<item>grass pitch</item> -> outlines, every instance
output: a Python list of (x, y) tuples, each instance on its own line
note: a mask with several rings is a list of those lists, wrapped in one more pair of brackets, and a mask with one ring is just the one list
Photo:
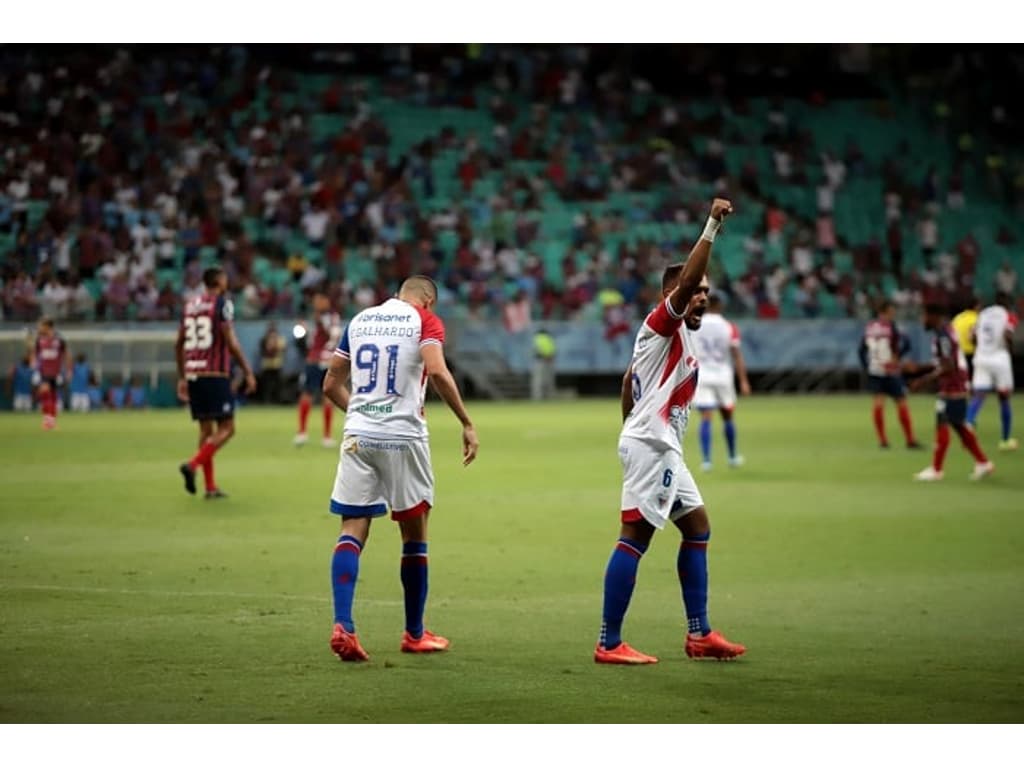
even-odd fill
[[(743, 402), (736, 418), (747, 467), (730, 472), (716, 421), (714, 471), (697, 475), (712, 521), (710, 614), (713, 625), (750, 649), (737, 663), (689, 662), (681, 651), (684, 622), (675, 568), (678, 534), (663, 531), (644, 558), (624, 634), (633, 645), (662, 659), (649, 668), (598, 667), (590, 660), (600, 621), (603, 570), (618, 529), (617, 405), (614, 400), (470, 406), (483, 444), (479, 460), (467, 470), (460, 467), (457, 423), (438, 402), (429, 406), (438, 497), (431, 523), (429, 627), (453, 639), (452, 652), (423, 658), (398, 653), (402, 613), (397, 527), (377, 520), (362, 559), (355, 617), (371, 664), (343, 666), (330, 652), (329, 560), (339, 523), (326, 511), (337, 453), (319, 448), (317, 414), (313, 413), (310, 446), (293, 448), (294, 410), (242, 410), (236, 438), (217, 458), (218, 480), (232, 498), (216, 503), (185, 495), (176, 466), (195, 444), (195, 430), (184, 412), (63, 414), (58, 433), (42, 433), (37, 416), (0, 415), (0, 722), (863, 722), (1016, 721), (1024, 718), (1024, 453), (995, 453), (997, 410), (993, 401), (983, 410), (981, 435), (998, 466), (994, 478), (968, 483), (970, 459), (954, 441), (942, 484), (919, 485), (909, 479), (930, 454), (876, 449), (867, 397), (756, 398)], [(933, 400), (922, 396), (911, 401), (919, 436), (931, 442)], [(691, 466), (698, 466), (695, 426), (686, 440)], [(887, 411), (891, 440), (900, 433), (892, 409)]]

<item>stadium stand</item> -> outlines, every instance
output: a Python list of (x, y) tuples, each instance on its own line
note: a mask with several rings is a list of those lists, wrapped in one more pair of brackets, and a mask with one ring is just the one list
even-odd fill
[[(441, 313), (452, 318), (501, 320), (524, 295), (533, 318), (635, 321), (658, 292), (650, 277), (687, 252), (708, 199), (717, 192), (737, 200), (737, 212), (717, 245), (714, 284), (729, 297), (731, 314), (773, 318), (866, 316), (877, 296), (892, 296), (907, 316), (928, 300), (959, 304), (972, 292), (991, 293), (997, 281), (1016, 290), (1024, 223), (1024, 154), (1020, 150), (1020, 107), (990, 88), (949, 87), (986, 80), (979, 72), (1024, 65), (1010, 53), (964, 49), (923, 52), (876, 46), (761, 46), (727, 63), (716, 49), (681, 46), (654, 53), (631, 46), (339, 46), (287, 51), (250, 47), (90, 47), (48, 50), (1, 46), (0, 121), (8, 137), (0, 170), (0, 249), (3, 320), (28, 321), (45, 312), (61, 320), (149, 321), (175, 319), (183, 299), (198, 289), (202, 267), (215, 262), (226, 266), (241, 319), (300, 314), (312, 289), (325, 285), (336, 307), (346, 315), (379, 301), (408, 273), (430, 273), (442, 284)], [(791, 75), (793, 56), (822, 59), (819, 81)]]

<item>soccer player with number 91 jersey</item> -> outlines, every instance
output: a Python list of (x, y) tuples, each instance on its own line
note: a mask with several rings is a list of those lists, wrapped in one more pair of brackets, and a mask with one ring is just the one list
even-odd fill
[(728, 200), (715, 199), (702, 236), (692, 250), (685, 265), (669, 265), (662, 277), (662, 301), (646, 318), (635, 340), (632, 362), (623, 379), (622, 396), (623, 425), (617, 450), (623, 467), (620, 535), (606, 567), (601, 633), (593, 655), (596, 663), (621, 664), (651, 664), (658, 658), (637, 651), (622, 640), (622, 624), (631, 599), (639, 564), (655, 532), (671, 522), (679, 529), (682, 539), (676, 563), (688, 625), (684, 648), (688, 657), (730, 659), (745, 653), (745, 646), (728, 641), (721, 633), (711, 630), (707, 613), (708, 582), (707, 559), (710, 526), (703, 499), (682, 456), (682, 445), (698, 380), (699, 366), (695, 335), (707, 305), (708, 282), (706, 274), (711, 246), (724, 218), (733, 210)]
[(447, 650), (450, 641), (425, 629), (423, 620), (428, 584), (427, 551), (427, 520), (434, 501), (434, 485), (424, 407), (427, 380), (462, 423), (463, 465), (474, 460), (479, 446), (475, 431), (443, 354), (445, 332), (442, 322), (431, 310), (437, 299), (436, 285), (428, 277), (414, 276), (404, 281), (397, 297), (359, 312), (346, 327), (324, 380), (323, 394), (346, 413), (343, 441), (329, 510), (341, 516), (341, 531), (333, 553), (331, 570), (334, 605), (334, 624), (330, 646), (342, 661), (364, 661), (369, 659), (356, 634), (352, 611), (360, 558), (368, 536), (371, 520), (389, 512), (401, 529), (402, 549), (400, 575), (404, 593), (405, 627), (399, 650), (409, 653), (427, 653)]

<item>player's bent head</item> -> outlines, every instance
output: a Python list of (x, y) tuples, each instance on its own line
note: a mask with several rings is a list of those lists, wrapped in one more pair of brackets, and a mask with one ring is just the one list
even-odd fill
[(206, 269), (203, 273), (203, 282), (206, 288), (210, 289), (214, 289), (222, 285), (222, 280), (226, 280), (226, 275), (223, 269), (219, 267), (213, 267)]
[(54, 327), (54, 322), (49, 316), (44, 316), (39, 319), (38, 324), (39, 330), (52, 331)]
[(429, 309), (436, 303), (438, 294), (435, 282), (429, 277), (422, 275), (415, 275), (406, 279), (400, 286), (398, 297), (403, 300), (416, 302)]
[(717, 293), (710, 293), (708, 297), (707, 310), (714, 312), (721, 312), (724, 302), (721, 294), (716, 292)]
[(889, 299), (883, 299), (878, 306), (878, 313), (882, 316), (889, 316), (895, 309), (895, 305), (893, 301)]
[(1009, 310), (1012, 306), (1012, 298), (1008, 292), (1000, 291), (995, 294), (995, 303)]

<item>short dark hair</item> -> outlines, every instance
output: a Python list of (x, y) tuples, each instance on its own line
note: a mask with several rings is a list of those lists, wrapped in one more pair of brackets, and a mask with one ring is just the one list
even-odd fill
[(47, 316), (42, 316), (39, 320), (39, 324), (44, 327), (53, 329), (54, 323), (53, 319)]
[(932, 302), (925, 305), (925, 314), (933, 316), (944, 316), (947, 310), (945, 304), (936, 303)]
[(717, 310), (723, 306), (724, 302), (722, 294), (717, 292), (711, 292), (708, 297), (708, 308)]
[(438, 292), (436, 284), (430, 277), (423, 275), (414, 275), (404, 280), (399, 289), (399, 295), (407, 292), (416, 292), (436, 302), (438, 296)]
[(669, 265), (665, 270), (662, 277), (662, 291), (666, 290), (678, 281), (679, 276), (685, 265), (683, 263)]
[(209, 267), (203, 273), (203, 283), (208, 288), (212, 288), (216, 287), (219, 280), (224, 271), (221, 267)]
[(1012, 305), (1012, 297), (1008, 292), (1002, 291), (998, 291), (995, 296), (995, 303), (1009, 309)]
[(894, 308), (894, 302), (888, 298), (881, 300), (878, 307), (878, 311), (880, 314), (888, 311)]

